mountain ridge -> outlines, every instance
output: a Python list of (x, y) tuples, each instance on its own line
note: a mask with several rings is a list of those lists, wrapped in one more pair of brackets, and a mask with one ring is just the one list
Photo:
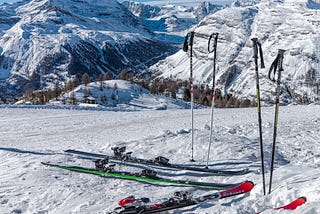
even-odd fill
[(201, 3), (197, 6), (186, 6), (170, 4), (166, 4), (162, 6), (153, 6), (143, 3), (125, 1), (121, 3), (130, 11), (136, 16), (143, 20), (143, 21), (156, 35), (160, 40), (166, 42), (171, 43), (182, 44), (184, 40), (184, 36), (187, 31), (191, 26), (196, 25), (200, 21), (206, 16), (224, 8), (226, 6), (216, 5), (209, 2), (205, 1)]
[(59, 0), (34, 0), (1, 6), (0, 11), (10, 7), (8, 17), (16, 17), (15, 22), (0, 25), (2, 36), (0, 40), (1, 53), (0, 58), (0, 74), (3, 86), (13, 93), (20, 92), (29, 88), (34, 89), (49, 87), (56, 81), (63, 83), (75, 75), (80, 78), (83, 73), (87, 73), (94, 79), (106, 72), (110, 72), (114, 76), (118, 75), (124, 69), (135, 72), (176, 51), (176, 47), (161, 42), (154, 38), (154, 34), (138, 19), (122, 5), (115, 0), (106, 1), (88, 0), (84, 1), (72, 0), (65, 1)]
[[(313, 2), (315, 6), (319, 4), (312, 1), (301, 1), (301, 4), (293, 4), (290, 0), (280, 2), (261, 1), (250, 6), (241, 7), (231, 6), (206, 17), (196, 26), (189, 30), (204, 34), (219, 33), (219, 38), (217, 52), (217, 72), (216, 83), (218, 88), (225, 94), (232, 93), (235, 97), (253, 100), (256, 94), (253, 58), (253, 52), (251, 38), (258, 37), (264, 50), (266, 69), (260, 69), (260, 83), (263, 91), (262, 98), (265, 103), (272, 103), (275, 87), (273, 83), (267, 79), (267, 72), (279, 49), (287, 50), (284, 57), (283, 88), (282, 103), (306, 103), (319, 101), (320, 68), (319, 64), (320, 42), (319, 34), (320, 18), (317, 10), (308, 8), (308, 3)], [(189, 79), (189, 54), (180, 51), (145, 70), (163, 78), (175, 78), (185, 80)], [(194, 79), (197, 84), (212, 84), (213, 55), (207, 53), (207, 40), (195, 37), (194, 42), (193, 69)]]

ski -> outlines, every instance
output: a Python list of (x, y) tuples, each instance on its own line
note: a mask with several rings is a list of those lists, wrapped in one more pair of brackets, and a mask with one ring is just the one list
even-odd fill
[(242, 175), (247, 173), (250, 172), (248, 168), (236, 171), (220, 170), (212, 169), (204, 167), (192, 167), (184, 165), (177, 164), (173, 164), (169, 163), (169, 159), (166, 158), (161, 156), (157, 157), (154, 159), (144, 159), (133, 157), (131, 156), (132, 152), (125, 153), (126, 147), (115, 147), (111, 149), (113, 149), (114, 153), (113, 155), (107, 155), (95, 153), (86, 152), (82, 151), (69, 149), (70, 150), (65, 150), (65, 152), (78, 155), (82, 155), (91, 157), (100, 158), (107, 158), (111, 160), (141, 164), (152, 166), (175, 169), (192, 171), (209, 173), (213, 175), (220, 176), (225, 176)]
[(253, 182), (249, 181), (245, 181), (237, 186), (223, 191), (209, 194), (202, 196), (196, 197), (192, 197), (191, 193), (185, 192), (175, 192), (173, 197), (161, 203), (146, 205), (150, 203), (150, 199), (146, 198), (139, 199), (135, 199), (133, 195), (123, 199), (119, 202), (120, 207), (115, 208), (111, 213), (116, 214), (146, 214), (157, 213), (165, 211), (173, 210), (203, 203), (209, 201), (216, 201), (221, 199), (238, 195), (250, 192), (254, 186)]
[(172, 180), (167, 178), (163, 178), (156, 175), (156, 172), (149, 170), (144, 170), (139, 173), (135, 173), (124, 171), (116, 171), (109, 168), (105, 170), (91, 168), (87, 168), (76, 166), (70, 166), (54, 164), (49, 163), (45, 162), (40, 162), (47, 166), (54, 167), (71, 171), (90, 174), (103, 176), (104, 177), (109, 177), (121, 179), (132, 180), (142, 182), (161, 184), (188, 187), (193, 187), (206, 189), (221, 190), (227, 189), (236, 186), (237, 184), (210, 183), (204, 182), (200, 182), (185, 180)]
[[(302, 196), (303, 197), (300, 197), (286, 205), (275, 208), (272, 209), (275, 210), (282, 210), (280, 209), (287, 210), (294, 210), (298, 207), (306, 203), (307, 202), (307, 198)], [(262, 210), (262, 212), (258, 212), (257, 214), (259, 214), (263, 212)]]

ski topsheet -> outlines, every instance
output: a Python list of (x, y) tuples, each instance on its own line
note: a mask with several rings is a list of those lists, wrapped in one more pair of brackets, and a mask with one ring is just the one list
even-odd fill
[(91, 168), (87, 168), (75, 166), (68, 166), (48, 163), (42, 162), (42, 164), (49, 166), (77, 172), (90, 174), (121, 179), (132, 180), (136, 181), (152, 183), (161, 184), (172, 185), (176, 186), (193, 187), (209, 189), (218, 190), (222, 190), (237, 186), (239, 184), (234, 184), (212, 183), (200, 182), (185, 180), (173, 180), (156, 176), (149, 177), (144, 175), (140, 173), (134, 173), (123, 171), (119, 172), (115, 171), (111, 172), (105, 171), (100, 171), (96, 169)]
[[(275, 210), (282, 210), (280, 209), (287, 210), (294, 210), (298, 207), (306, 203), (307, 202), (307, 198), (305, 197), (300, 197), (295, 200), (286, 205), (275, 208), (272, 209)], [(258, 214), (262, 213), (260, 212), (256, 213)]]
[(306, 203), (307, 200), (306, 197), (299, 197), (299, 198), (284, 206), (282, 206), (274, 209), (277, 210), (283, 209), (288, 210), (294, 210), (298, 207)]
[(183, 170), (202, 172), (204, 172), (209, 173), (214, 175), (223, 176), (242, 175), (247, 173), (250, 171), (246, 168), (241, 170), (235, 171), (221, 170), (211, 169), (203, 167), (192, 167), (184, 165), (176, 164), (172, 164), (168, 162), (170, 160), (166, 159), (168, 161), (163, 161), (164, 157), (158, 157), (153, 160), (151, 159), (144, 159), (132, 157), (130, 153), (122, 154), (124, 153), (116, 153), (113, 155), (107, 155), (95, 153), (86, 152), (82, 151), (69, 149), (70, 150), (65, 150), (65, 152), (74, 154), (81, 155), (98, 158), (107, 158), (113, 160), (128, 162), (147, 165), (168, 168)]
[[(120, 207), (118, 207), (111, 213), (124, 214), (136, 214), (134, 213), (144, 214), (157, 213), (165, 211), (173, 210), (190, 206), (202, 203), (208, 201), (213, 201), (246, 193), (250, 192), (254, 186), (253, 182), (249, 181), (245, 181), (237, 186), (220, 192), (213, 193), (198, 197), (194, 197), (190, 196), (189, 198), (187, 194), (182, 194), (178, 192), (180, 194), (175, 194), (175, 197), (169, 199), (161, 203), (153, 204), (149, 205), (145, 205), (134, 203), (140, 199), (136, 199), (132, 196), (129, 198), (124, 199), (119, 202)], [(141, 200), (146, 201), (148, 204), (149, 200)], [(127, 203), (123, 202), (127, 201)]]

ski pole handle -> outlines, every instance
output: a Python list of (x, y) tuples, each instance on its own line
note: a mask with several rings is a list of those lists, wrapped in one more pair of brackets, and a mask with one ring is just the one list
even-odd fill
[[(214, 33), (210, 35), (208, 42), (208, 51), (209, 53), (216, 52), (218, 37), (218, 33)], [(213, 37), (214, 37), (213, 49), (210, 49), (210, 44)]]
[[(283, 71), (283, 61), (285, 50), (281, 49), (279, 49), (278, 52), (278, 54), (276, 58), (273, 62), (270, 68), (268, 75), (269, 79), (274, 82), (280, 83), (281, 72)], [(278, 70), (278, 78), (276, 81), (275, 76), (275, 75)], [(273, 79), (271, 76), (272, 72), (273, 74)]]
[[(258, 57), (258, 52), (260, 55), (261, 68), (265, 68), (263, 56), (262, 47), (257, 38), (253, 38), (251, 39), (253, 43), (254, 53), (253, 59), (254, 57), (257, 61)], [(259, 53), (258, 51), (259, 48)]]

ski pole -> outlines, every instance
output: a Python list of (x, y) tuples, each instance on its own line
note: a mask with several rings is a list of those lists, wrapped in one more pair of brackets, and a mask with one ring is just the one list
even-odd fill
[[(283, 71), (283, 67), (282, 67), (284, 55), (285, 50), (279, 49), (278, 54), (276, 58), (272, 64), (269, 71), (269, 79), (277, 84), (276, 89), (276, 99), (275, 110), (274, 127), (273, 140), (272, 151), (271, 168), (270, 173), (269, 192), (270, 195), (271, 191), (274, 166), (275, 152), (275, 148), (277, 132), (278, 117), (279, 105), (279, 100), (281, 89), (281, 85), (280, 87), (281, 81), (280, 82), (281, 76), (281, 72)], [(278, 70), (278, 74), (277, 79), (275, 79), (275, 75)], [(273, 77), (272, 79), (271, 75), (273, 69)]]
[[(208, 149), (207, 159), (206, 168), (208, 168), (209, 159), (211, 147), (212, 139), (213, 121), (214, 106), (215, 94), (215, 82), (216, 64), (216, 51), (217, 47), (218, 33), (212, 33), (208, 41), (208, 52), (210, 53), (214, 53), (213, 64), (213, 71), (212, 88), (211, 112), (211, 118), (210, 135)], [(213, 49), (210, 49), (210, 42), (213, 37), (214, 37)]]
[(188, 50), (188, 44), (190, 47), (190, 87), (191, 105), (191, 145), (191, 160), (193, 163), (194, 159), (194, 120), (193, 107), (194, 97), (193, 78), (193, 64), (192, 60), (193, 54), (193, 41), (195, 32), (192, 31), (186, 36), (183, 47), (183, 51), (187, 52)]
[(263, 190), (264, 196), (266, 193), (265, 175), (264, 158), (263, 146), (262, 131), (262, 125), (261, 112), (260, 93), (259, 79), (258, 66), (258, 49), (259, 49), (261, 65), (261, 69), (265, 67), (264, 64), (263, 56), (261, 44), (259, 43), (257, 38), (252, 38), (254, 54), (253, 58), (254, 58), (255, 65), (256, 83), (256, 90), (258, 115), (259, 131), (260, 145), (261, 165), (262, 174), (263, 186)]

